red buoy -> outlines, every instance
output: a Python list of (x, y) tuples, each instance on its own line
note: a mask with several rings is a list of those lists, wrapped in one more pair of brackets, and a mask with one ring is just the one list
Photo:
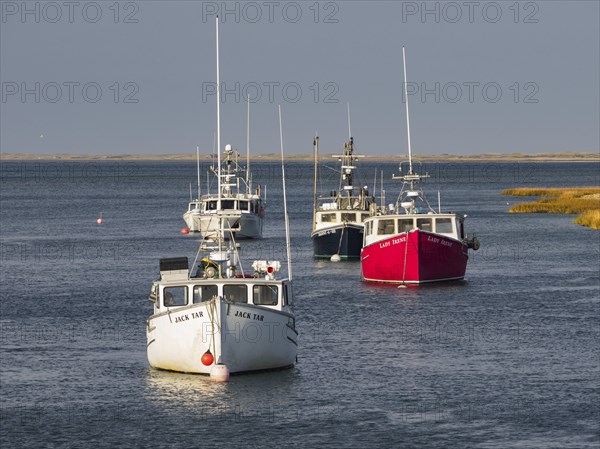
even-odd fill
[(97, 219), (97, 224), (100, 225), (103, 223), (103, 219), (101, 217)]
[(210, 351), (210, 349), (203, 354), (201, 358), (201, 362), (206, 366), (208, 366), (212, 365), (214, 361), (214, 357)]
[(180, 234), (186, 235), (190, 233), (189, 228), (185, 227), (183, 228), (182, 228), (180, 232), (182, 233)]

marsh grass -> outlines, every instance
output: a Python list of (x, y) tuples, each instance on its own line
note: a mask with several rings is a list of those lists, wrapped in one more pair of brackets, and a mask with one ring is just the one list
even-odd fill
[(574, 223), (592, 228), (593, 229), (600, 230), (600, 210), (586, 210), (579, 216), (574, 220)]
[(584, 187), (582, 188), (521, 188), (509, 189), (502, 191), (502, 195), (521, 196), (539, 196), (544, 197), (534, 202), (522, 203), (514, 206), (509, 209), (509, 213), (547, 213), (580, 214), (574, 221), (574, 223), (593, 228), (594, 229), (600, 229), (600, 187)]

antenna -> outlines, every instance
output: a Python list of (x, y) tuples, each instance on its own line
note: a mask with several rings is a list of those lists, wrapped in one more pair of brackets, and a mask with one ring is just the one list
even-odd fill
[(292, 279), (291, 250), (290, 238), (289, 225), (289, 220), (287, 208), (286, 184), (285, 179), (284, 154), (283, 137), (282, 124), (281, 109), (281, 105), (278, 106), (279, 118), (280, 137), (281, 155), (282, 181), (283, 185), (283, 192), (284, 214), (285, 221), (286, 239), (287, 254), (288, 274), (289, 281), (293, 280)]
[(201, 195), (201, 187), (200, 168), (200, 159), (199, 146), (197, 146), (197, 177), (198, 201), (200, 201)]
[(218, 175), (218, 196), (217, 209), (220, 210), (221, 208), (221, 143), (220, 112), (220, 105), (221, 101), (220, 96), (220, 77), (219, 54), (219, 19), (216, 15), (216, 66), (217, 88), (217, 153)]
[(350, 106), (348, 101), (347, 106), (348, 126), (349, 138), (349, 140), (352, 136), (351, 127), (350, 110)]
[(409, 165), (409, 174), (413, 174), (412, 163), (411, 141), (410, 134), (409, 109), (407, 93), (407, 79), (406, 64), (405, 51), (405, 47), (403, 47), (403, 58), (404, 80), (404, 94), (406, 109), (407, 134), (408, 138), (408, 143)]
[(375, 168), (374, 180), (373, 189), (373, 194), (372, 192), (373, 197), (376, 197), (377, 178), (377, 168)]
[(250, 181), (250, 98), (248, 94), (247, 99), (247, 155), (246, 178), (246, 184), (248, 192), (251, 190)]

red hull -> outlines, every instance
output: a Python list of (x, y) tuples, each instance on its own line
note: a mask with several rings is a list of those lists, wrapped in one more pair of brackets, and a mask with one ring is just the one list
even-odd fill
[(464, 279), (468, 257), (468, 247), (463, 243), (451, 238), (438, 234), (417, 230), (407, 233), (398, 234), (364, 247), (361, 254), (361, 260), (362, 276), (365, 281), (391, 283), (420, 283)]

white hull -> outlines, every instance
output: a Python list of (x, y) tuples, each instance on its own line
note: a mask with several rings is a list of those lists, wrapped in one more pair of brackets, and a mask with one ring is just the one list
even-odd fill
[(281, 368), (293, 365), (296, 359), (297, 345), (297, 334), (294, 328), (293, 317), (287, 313), (260, 306), (232, 303), (219, 298), (155, 315), (149, 318), (147, 325), (147, 351), (149, 364), (155, 368), (182, 372), (210, 374), (213, 365), (205, 366), (201, 361), (201, 357), (210, 347), (215, 359), (214, 363), (226, 364), (231, 373)]
[(203, 214), (192, 211), (188, 211), (182, 216), (190, 232), (200, 232), (203, 237), (216, 238), (220, 232), (220, 227), (219, 216), (224, 217), (223, 226), (225, 230), (220, 237), (228, 238), (229, 232), (227, 229), (231, 229), (236, 239), (249, 239), (262, 238), (263, 218), (257, 214), (237, 212), (225, 213), (221, 215), (215, 214)]

